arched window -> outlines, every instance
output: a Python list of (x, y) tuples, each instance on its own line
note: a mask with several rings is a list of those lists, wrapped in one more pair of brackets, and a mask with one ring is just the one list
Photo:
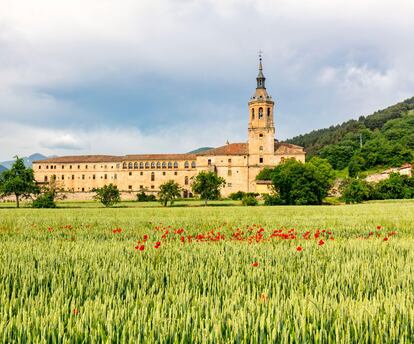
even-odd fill
[(127, 168), (127, 164), (125, 161), (123, 164), (123, 169), (126, 169)]
[(258, 116), (260, 120), (263, 116), (263, 109), (261, 106), (259, 109), (259, 115)]
[(151, 174), (151, 181), (155, 181), (155, 174), (153, 171)]
[(156, 167), (158, 169), (162, 168), (161, 167), (161, 163), (159, 162), (157, 162)]
[(140, 162), (139, 167), (140, 169), (144, 169), (144, 163), (142, 162)]
[(191, 164), (192, 169), (193, 168), (196, 168), (196, 163), (194, 160)]
[(145, 168), (148, 169), (149, 169), (150, 165), (149, 162), (146, 162), (145, 164)]
[(48, 176), (44, 176), (44, 181), (47, 182), (48, 180)]
[(184, 166), (184, 168), (189, 168), (189, 162), (187, 161), (185, 161)]
[(174, 162), (174, 168), (178, 168), (178, 162)]
[(162, 162), (162, 168), (165, 169), (167, 167), (166, 162)]
[(134, 169), (138, 169), (138, 164), (136, 161), (134, 164)]
[(253, 107), (252, 112), (252, 120), (256, 119), (255, 118), (255, 112)]
[(131, 161), (129, 164), (128, 162), (128, 168), (131, 169), (132, 169), (133, 165)]
[(185, 183), (183, 184), (188, 185), (189, 180), (187, 175), (186, 177), (185, 175)]
[(267, 108), (267, 116), (269, 119), (270, 115), (270, 108)]
[(263, 146), (260, 146), (259, 149), (261, 151), (263, 151)]
[(172, 163), (170, 162), (168, 162), (168, 168), (172, 168)]
[(151, 169), (155, 169), (155, 162), (152, 162), (151, 165)]

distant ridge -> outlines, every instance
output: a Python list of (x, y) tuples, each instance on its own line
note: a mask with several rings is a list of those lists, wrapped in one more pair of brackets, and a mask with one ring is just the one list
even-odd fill
[(203, 147), (199, 148), (195, 150), (189, 152), (186, 154), (196, 154), (201, 153), (208, 150), (213, 149), (213, 147)]
[[(44, 160), (51, 157), (48, 157), (39, 153), (35, 153), (27, 157), (22, 157), (23, 160), (26, 167), (31, 167), (34, 160), (35, 161), (40, 160)], [(0, 172), (1, 172), (5, 169), (10, 169), (13, 164), (15, 160), (13, 160), (15, 159), (11, 160), (0, 162)]]

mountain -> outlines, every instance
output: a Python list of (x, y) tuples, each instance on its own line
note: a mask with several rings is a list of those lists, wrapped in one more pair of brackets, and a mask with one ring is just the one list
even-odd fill
[(404, 101), (365, 117), (361, 116), (357, 120), (353, 119), (338, 125), (323, 129), (315, 130), (307, 134), (301, 135), (288, 140), (287, 142), (305, 147), (308, 158), (316, 155), (328, 159), (334, 168), (340, 170), (348, 167), (351, 175), (361, 171), (381, 166), (388, 167), (401, 165), (407, 162), (412, 162), (414, 155), (414, 96)]
[(1, 173), (6, 170), (7, 170), (4, 166), (0, 165), (0, 173)]
[[(40, 160), (44, 160), (48, 158), (48, 157), (43, 155), (39, 153), (35, 153), (27, 157), (22, 157), (26, 167), (31, 167), (34, 160), (35, 161)], [(8, 160), (10, 161), (6, 161), (0, 162), (0, 165), (7, 169), (10, 169), (13, 164), (15, 160)]]
[(209, 150), (214, 148), (210, 147), (202, 147), (200, 148), (199, 148), (190, 152), (187, 153), (189, 154), (196, 154)]

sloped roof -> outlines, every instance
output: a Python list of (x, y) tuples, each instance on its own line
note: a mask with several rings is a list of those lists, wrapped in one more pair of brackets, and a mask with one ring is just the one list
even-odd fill
[(278, 155), (290, 155), (301, 154), (305, 154), (304, 149), (303, 147), (292, 144), (275, 141), (275, 154)]
[(214, 155), (212, 156), (231, 155), (247, 155), (248, 153), (248, 144), (246, 143), (234, 143), (230, 144), (227, 144), (227, 145), (212, 149), (202, 152), (196, 155), (203, 156), (207, 156)]
[(120, 162), (122, 161), (122, 157), (118, 156), (100, 155), (81, 155), (79, 156), (66, 156), (50, 158), (43, 160), (34, 161), (34, 163), (90, 163), (111, 162)]

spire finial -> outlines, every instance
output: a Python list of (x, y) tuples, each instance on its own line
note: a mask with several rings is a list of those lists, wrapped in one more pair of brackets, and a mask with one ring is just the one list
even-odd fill
[(265, 88), (265, 78), (263, 74), (262, 60), (263, 52), (264, 51), (259, 50), (258, 54), (259, 56), (259, 73), (257, 79), (257, 88)]

